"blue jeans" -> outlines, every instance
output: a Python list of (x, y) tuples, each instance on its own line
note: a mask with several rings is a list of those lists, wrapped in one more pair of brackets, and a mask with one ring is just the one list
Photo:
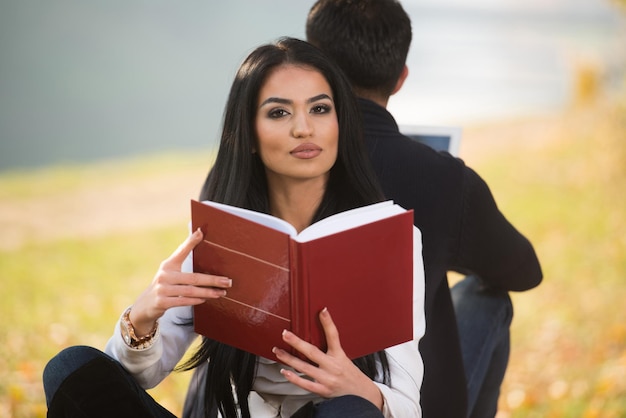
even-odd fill
[[(48, 408), (48, 418), (70, 417), (75, 418), (125, 418), (174, 418), (175, 416), (157, 403), (117, 361), (97, 349), (85, 346), (75, 346), (63, 350), (47, 364), (43, 374), (44, 389)], [(358, 396), (343, 396), (324, 401), (316, 405), (308, 404), (295, 413), (294, 418), (341, 418), (345, 417), (374, 418), (383, 418), (382, 414), (374, 404)]]
[(468, 416), (473, 418), (494, 417), (497, 411), (497, 404), (501, 386), (508, 363), (510, 348), (510, 334), (509, 330), (513, 315), (513, 308), (508, 292), (486, 288), (476, 276), (468, 276), (451, 288), (451, 293), (456, 315), (465, 372), (467, 380), (468, 398)]
[(352, 395), (346, 395), (340, 397), (329, 399), (316, 404), (309, 403), (297, 411), (291, 418), (344, 418), (348, 417), (361, 418), (383, 418), (382, 412), (373, 404), (367, 400), (358, 396)]

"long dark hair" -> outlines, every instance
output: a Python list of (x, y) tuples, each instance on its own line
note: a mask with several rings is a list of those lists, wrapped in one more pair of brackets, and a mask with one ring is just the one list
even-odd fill
[[(312, 221), (317, 221), (335, 213), (383, 200), (384, 196), (369, 163), (363, 140), (361, 116), (349, 82), (338, 67), (317, 48), (306, 42), (291, 38), (281, 38), (276, 43), (260, 46), (248, 56), (240, 67), (231, 88), (224, 115), (222, 136), (215, 162), (202, 188), (200, 199), (206, 199), (267, 213), (269, 209), (268, 190), (264, 168), (258, 154), (253, 152), (256, 143), (255, 122), (259, 92), (271, 71), (282, 65), (295, 65), (313, 69), (322, 74), (331, 87), (339, 125), (338, 157), (330, 172), (328, 183), (322, 201)], [(209, 361), (206, 379), (205, 412), (207, 417), (212, 406), (216, 406), (224, 417), (250, 417), (247, 399), (252, 388), (256, 369), (256, 356), (230, 346), (205, 338), (199, 348), (182, 368), (191, 369)], [(381, 376), (384, 383), (390, 379), (386, 354), (382, 351), (353, 361), (371, 379)], [(377, 370), (377, 360), (382, 365), (381, 370)], [(233, 394), (233, 384), (235, 389), (236, 398)]]

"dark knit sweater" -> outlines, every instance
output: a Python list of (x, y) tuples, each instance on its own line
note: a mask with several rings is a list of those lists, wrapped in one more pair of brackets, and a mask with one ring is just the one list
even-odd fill
[(376, 172), (387, 197), (407, 209), (414, 209), (414, 223), (422, 232), (425, 273), (425, 303), (426, 333), (419, 345), (426, 370), (420, 394), (424, 417), (467, 417), (467, 401), (466, 385), (455, 318), (446, 273), (450, 271), (477, 274), (488, 286), (514, 291), (523, 291), (538, 285), (542, 278), (540, 265), (531, 243), (511, 225), (499, 210), (486, 183), (459, 159), (445, 153), (437, 152), (402, 135), (394, 119), (387, 110), (371, 101), (359, 99), (364, 119), (366, 143)]

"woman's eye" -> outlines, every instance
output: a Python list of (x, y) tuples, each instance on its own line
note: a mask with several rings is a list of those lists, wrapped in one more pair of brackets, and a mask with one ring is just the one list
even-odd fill
[(280, 118), (288, 114), (288, 113), (286, 110), (282, 109), (278, 108), (280, 109), (274, 109), (269, 112), (268, 111), (268, 116), (275, 119)]
[(311, 111), (313, 113), (325, 113), (329, 112), (331, 108), (329, 105), (323, 104), (318, 104), (313, 107)]

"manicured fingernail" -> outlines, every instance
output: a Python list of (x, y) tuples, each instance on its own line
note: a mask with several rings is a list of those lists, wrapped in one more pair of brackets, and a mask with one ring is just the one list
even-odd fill
[(228, 287), (232, 287), (232, 279), (224, 278), (225, 279), (221, 279), (221, 285), (224, 286)]

